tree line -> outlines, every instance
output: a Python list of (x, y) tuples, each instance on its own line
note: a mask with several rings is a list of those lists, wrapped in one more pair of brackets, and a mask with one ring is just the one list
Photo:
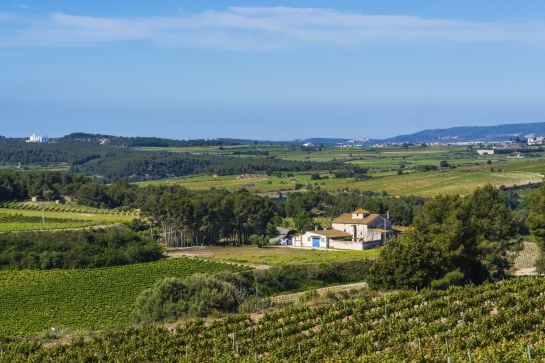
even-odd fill
[(92, 230), (84, 230), (45, 232), (31, 232), (9, 233), (0, 234), (0, 269), (74, 269), (105, 267), (129, 264), (140, 262), (150, 262), (162, 258), (162, 252), (160, 247), (155, 241), (125, 227)]
[(0, 201), (25, 200), (34, 197), (50, 201), (58, 199), (62, 196), (73, 196), (84, 184), (91, 183), (90, 179), (82, 176), (61, 172), (0, 172)]
[(391, 196), (386, 193), (379, 193), (367, 191), (360, 191), (354, 190), (346, 192), (341, 192), (333, 193), (322, 190), (302, 192), (291, 192), (284, 206), (285, 216), (294, 218), (303, 229), (313, 229), (307, 223), (313, 223), (310, 217), (317, 214), (324, 213), (325, 216), (332, 217), (336, 217), (344, 213), (350, 212), (359, 208), (363, 208), (374, 213), (384, 214), (388, 213), (393, 224), (407, 226), (411, 224), (416, 214), (420, 212), (426, 198), (414, 196), (405, 196), (397, 197)]
[[(293, 172), (319, 170), (347, 170), (348, 174), (354, 173), (354, 167), (337, 161), (325, 162), (293, 161), (272, 157), (256, 157), (250, 158), (233, 155), (196, 155), (185, 153), (160, 152), (134, 149), (138, 146), (156, 146), (153, 140), (140, 140), (145, 138), (115, 138), (110, 142), (103, 145), (98, 142), (98, 135), (76, 134), (67, 138), (59, 139), (52, 143), (37, 144), (26, 143), (21, 140), (7, 139), (0, 140), (0, 159), (2, 164), (22, 164), (22, 169), (28, 164), (67, 163), (72, 172), (99, 178), (107, 182), (122, 181), (140, 181), (199, 174), (233, 175), (251, 173)], [(209, 145), (204, 140), (202, 144)], [(173, 146), (167, 142), (166, 146)], [(222, 141), (216, 142), (223, 145)], [(361, 170), (355, 170), (361, 174)]]
[(389, 241), (387, 245), (381, 249), (379, 257), (371, 270), (370, 282), (377, 288), (420, 288), (429, 286), (439, 288), (468, 283), (479, 283), (503, 275), (511, 267), (515, 254), (520, 248), (520, 241), (517, 237), (520, 231), (520, 225), (514, 217), (505, 200), (493, 186), (489, 185), (474, 191), (469, 197), (451, 196), (440, 196), (430, 199), (424, 204), (422, 212), (414, 218), (413, 227), (405, 234)]
[(240, 245), (249, 243), (252, 236), (267, 235), (273, 234), (277, 224), (278, 209), (277, 204), (270, 200), (244, 190), (233, 192), (222, 190), (198, 191), (191, 191), (184, 188), (174, 186), (172, 187), (148, 187), (144, 190), (140, 206), (142, 214), (159, 227), (167, 246), (213, 245)]
[(73, 166), (71, 170), (82, 174), (98, 176), (109, 182), (121, 180), (132, 181), (151, 180), (199, 174), (216, 175), (234, 175), (254, 173), (293, 172), (320, 170), (345, 169), (346, 165), (339, 162), (326, 162), (292, 161), (271, 157), (250, 158), (218, 155), (190, 155), (178, 153), (160, 152), (147, 153), (143, 152), (132, 152), (113, 155), (88, 163)]

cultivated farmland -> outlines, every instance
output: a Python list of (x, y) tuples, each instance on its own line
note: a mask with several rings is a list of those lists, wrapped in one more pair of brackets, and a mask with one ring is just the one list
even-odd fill
[(133, 307), (137, 296), (145, 289), (150, 287), (158, 280), (165, 277), (178, 277), (183, 278), (195, 273), (212, 273), (225, 270), (230, 271), (242, 270), (240, 266), (193, 259), (179, 258), (142, 264), (136, 264), (109, 268), (74, 270), (46, 270), (0, 271), (0, 335), (25, 335), (40, 332), (55, 327), (63, 327), (70, 330), (89, 329), (101, 329), (130, 324), (132, 320)]
[(77, 339), (66, 347), (58, 345), (46, 348), (18, 343), (4, 344), (4, 356), (11, 361), (24, 361), (31, 359), (58, 361), (84, 361), (89, 359), (107, 361), (170, 361), (193, 362), (224, 361), (258, 361), (262, 362), (303, 361), (427, 362), (434, 361), (516, 362), (545, 360), (543, 305), (545, 304), (545, 285), (542, 280), (521, 278), (478, 286), (455, 287), (445, 291), (424, 290), (399, 292), (378, 298), (368, 296), (360, 299), (337, 302), (311, 308), (307, 306), (285, 309), (254, 318), (244, 315), (230, 316), (210, 324), (195, 320), (181, 325), (173, 331), (166, 328), (149, 326), (108, 332), (102, 336), (86, 340)]

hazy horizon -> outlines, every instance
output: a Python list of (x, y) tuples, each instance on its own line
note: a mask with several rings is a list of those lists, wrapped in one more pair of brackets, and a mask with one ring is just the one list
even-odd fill
[(478, 126), (545, 121), (545, 96), (542, 91), (545, 78), (542, 66), (545, 62), (545, 3), (536, 0), (475, 2), (464, 0), (449, 4), (435, 4), (428, 1), (345, 1), (293, 1), (288, 4), (276, 1), (181, 2), (109, 1), (30, 0), (5, 2), (0, 8), (0, 135), (21, 137), (35, 132), (52, 136), (83, 132), (130, 136), (153, 136), (180, 139), (215, 138), (238, 138), (268, 140), (288, 140), (313, 137), (356, 138), (385, 138), (430, 129), (464, 126)]

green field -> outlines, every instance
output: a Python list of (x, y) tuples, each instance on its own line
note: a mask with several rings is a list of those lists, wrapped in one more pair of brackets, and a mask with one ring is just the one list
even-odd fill
[(66, 163), (49, 163), (45, 164), (22, 164), (19, 168), (19, 164), (4, 164), (0, 165), (0, 170), (19, 171), (65, 171), (69, 170), (69, 165)]
[(76, 270), (16, 271), (0, 271), (0, 334), (15, 335), (22, 335), (38, 333), (53, 327), (63, 327), (70, 330), (87, 329), (102, 329), (132, 323), (132, 312), (136, 297), (145, 289), (151, 286), (158, 280), (165, 277), (184, 277), (200, 272), (212, 273), (224, 270), (241, 270), (238, 266), (194, 259), (177, 258), (150, 263), (108, 268)]
[[(311, 180), (311, 174), (305, 173), (299, 173), (292, 177), (278, 177), (262, 175), (255, 175), (242, 178), (238, 176), (223, 176), (219, 177), (207, 176), (186, 177), (138, 183), (143, 186), (150, 185), (173, 184), (181, 185), (190, 189), (205, 190), (212, 188), (234, 190), (245, 188), (257, 192), (284, 192), (294, 191), (297, 184), (301, 184), (303, 189), (313, 186), (318, 186), (323, 189), (333, 191), (352, 189), (380, 192), (384, 191), (396, 195), (408, 195), (431, 196), (443, 193), (460, 194), (468, 194), (476, 188), (489, 184), (496, 186), (506, 186), (523, 185), (543, 181), (540, 172), (526, 171), (508, 171), (494, 172), (482, 170), (451, 169), (442, 171), (417, 172), (400, 175), (392, 174), (377, 176), (367, 180), (358, 181), (350, 179), (338, 178), (331, 178), (319, 180)], [(535, 164), (534, 168), (542, 167)]]
[[(254, 149), (267, 151), (269, 155), (288, 160), (330, 161), (335, 160), (368, 168), (369, 179), (360, 181), (349, 178), (336, 178), (327, 170), (318, 173), (323, 179), (313, 181), (311, 176), (318, 172), (310, 172), (286, 173), (274, 176), (262, 174), (222, 176), (191, 176), (138, 183), (142, 185), (176, 184), (197, 190), (220, 188), (235, 190), (242, 188), (257, 192), (287, 192), (299, 189), (304, 190), (317, 187), (331, 191), (355, 189), (379, 192), (385, 191), (395, 195), (409, 195), (432, 196), (443, 193), (466, 194), (479, 187), (490, 183), (495, 186), (512, 186), (540, 182), (545, 171), (545, 156), (539, 152), (523, 157), (517, 157), (507, 154), (480, 156), (472, 149), (461, 147), (379, 148), (328, 148), (309, 150), (293, 147), (271, 146), (246, 146), (242, 147), (226, 147), (222, 150), (216, 147), (200, 148), (177, 148), (177, 152), (185, 151), (194, 154), (222, 154), (229, 155), (236, 151), (241, 152)], [(422, 171), (421, 167), (428, 166), (438, 167), (443, 160), (448, 162), (450, 168), (440, 168), (434, 171)], [(403, 169), (403, 176), (396, 172)]]
[(104, 333), (91, 338), (75, 340), (73, 344), (40, 346), (21, 343), (5, 344), (3, 352), (6, 361), (69, 361), (137, 362), (143, 361), (188, 362), (371, 362), (545, 362), (545, 321), (542, 316), (545, 302), (545, 286), (541, 279), (518, 278), (501, 282), (439, 290), (404, 291), (377, 297), (364, 293), (360, 299), (338, 301), (312, 307), (306, 306), (292, 307), (258, 316), (236, 315), (212, 322), (192, 321), (175, 327), (139, 327)]
[(51, 230), (83, 228), (98, 225), (121, 223), (127, 223), (138, 217), (138, 214), (134, 212), (124, 212), (93, 208), (84, 206), (66, 205), (59, 205), (52, 203), (35, 203), (5, 202), (0, 205), (0, 232), (30, 231), (37, 230)]
[(304, 249), (280, 247), (274, 247), (260, 248), (252, 246), (243, 247), (217, 247), (203, 248), (199, 247), (180, 250), (172, 250), (171, 253), (210, 259), (218, 261), (227, 261), (260, 265), (312, 264), (336, 262), (343, 262), (364, 259), (374, 258), (378, 256), (380, 250), (378, 248), (362, 251), (345, 251)]
[(54, 211), (29, 210), (14, 208), (0, 208), (0, 213), (9, 214), (19, 214), (24, 216), (41, 217), (44, 215), (47, 223), (49, 218), (54, 219), (63, 219), (79, 221), (91, 221), (97, 224), (120, 223), (129, 222), (138, 217), (137, 216), (121, 214), (101, 214), (86, 212), (76, 212)]
[(0, 208), (0, 232), (30, 231), (41, 230), (47, 230), (68, 229), (89, 227), (97, 224), (98, 222), (90, 220), (80, 220), (70, 219), (54, 218), (48, 217), (42, 221), (42, 216), (26, 216), (20, 213), (5, 213)]
[(138, 148), (147, 151), (165, 151), (195, 155), (218, 155), (248, 157), (277, 157), (285, 160), (325, 162), (334, 161), (349, 162), (369, 167), (374, 171), (386, 169), (398, 169), (402, 163), (407, 169), (420, 165), (432, 165), (439, 166), (440, 161), (445, 160), (455, 166), (470, 165), (489, 160), (496, 162), (509, 160), (509, 155), (501, 154), (486, 156), (478, 156), (474, 149), (460, 146), (446, 147), (420, 147), (408, 148), (396, 147), (380, 148), (358, 147), (345, 148), (323, 147), (307, 148), (295, 146), (245, 145), (238, 146), (210, 147), (156, 147)]

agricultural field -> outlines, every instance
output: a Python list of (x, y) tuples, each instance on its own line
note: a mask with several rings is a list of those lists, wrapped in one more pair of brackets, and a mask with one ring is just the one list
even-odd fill
[(530, 275), (536, 273), (536, 264), (541, 254), (538, 244), (534, 242), (530, 241), (524, 241), (522, 250), (518, 254), (514, 262), (512, 269), (512, 273), (515, 275)]
[(355, 189), (378, 192), (384, 191), (394, 195), (415, 195), (427, 197), (443, 193), (458, 194), (468, 194), (478, 187), (490, 184), (497, 186), (519, 186), (543, 181), (539, 172), (509, 171), (494, 172), (481, 170), (450, 169), (443, 171), (416, 172), (399, 175), (392, 173), (375, 176), (369, 179), (359, 181), (351, 179), (329, 177), (319, 180), (312, 180), (311, 173), (298, 173), (291, 177), (280, 177), (261, 175), (243, 176), (223, 176), (219, 177), (205, 176), (186, 177), (138, 183), (143, 186), (150, 185), (172, 184), (181, 185), (190, 189), (199, 190), (207, 190), (212, 188), (234, 190), (242, 188), (257, 192), (280, 192), (285, 193), (299, 189), (304, 190), (311, 186), (331, 191)]
[(473, 165), (477, 163), (482, 163), (487, 161), (498, 162), (513, 160), (509, 155), (501, 154), (482, 156), (478, 156), (473, 149), (465, 147), (426, 147), (404, 148), (400, 147), (378, 148), (361, 147), (341, 148), (326, 147), (322, 148), (307, 148), (295, 146), (245, 145), (240, 146), (208, 147), (177, 147), (167, 148), (157, 147), (139, 148), (146, 151), (165, 151), (195, 155), (221, 155), (247, 157), (275, 157), (286, 160), (295, 161), (305, 161), (324, 162), (335, 161), (348, 162), (367, 167), (374, 171), (397, 169), (401, 166), (408, 169), (422, 165), (433, 165), (438, 166), (442, 160), (446, 160), (450, 165), (455, 166)]
[(17, 164), (4, 164), (0, 165), (0, 171), (65, 171), (69, 170), (69, 165), (66, 163), (47, 163), (45, 164), (24, 164), (20, 166)]
[(378, 296), (363, 293), (360, 298), (314, 306), (293, 307), (256, 316), (234, 315), (212, 322), (192, 321), (173, 327), (148, 326), (107, 332), (89, 339), (77, 338), (69, 345), (49, 344), (47, 348), (18, 342), (3, 344), (3, 357), (10, 361), (86, 361), (90, 360), (111, 361), (170, 361), (193, 362), (224, 361), (267, 362), (296, 361), (432, 362), (448, 361), (455, 362), (502, 362), (545, 361), (543, 306), (545, 302), (545, 283), (539, 278), (517, 278), (478, 286), (456, 287), (441, 291), (431, 290), (407, 291)]
[(230, 271), (243, 270), (240, 266), (195, 259), (177, 258), (154, 262), (107, 268), (75, 270), (40, 270), (0, 271), (0, 335), (22, 335), (35, 334), (53, 328), (62, 328), (72, 331), (77, 330), (102, 329), (131, 324), (133, 308), (136, 298), (143, 290), (152, 286), (157, 280), (167, 277), (178, 277), (183, 278), (195, 273), (213, 273), (225, 270)]
[(252, 246), (245, 247), (198, 247), (178, 250), (174, 249), (169, 251), (170, 254), (184, 255), (194, 257), (204, 258), (217, 261), (226, 261), (259, 265), (275, 265), (298, 264), (315, 264), (335, 262), (343, 262), (363, 259), (376, 258), (380, 251), (378, 248), (362, 251), (345, 251), (304, 249), (281, 247), (272, 247), (260, 248)]
[(0, 204), (0, 213), (5, 214), (19, 215), (27, 217), (40, 217), (40, 222), (43, 215), (46, 222), (52, 222), (57, 219), (85, 222), (96, 224), (123, 223), (129, 222), (136, 218), (140, 218), (137, 211), (127, 211), (127, 212), (104, 209), (98, 209), (84, 206), (70, 205), (59, 205), (52, 203), (37, 203), (5, 202)]
[(21, 202), (14, 201), (10, 202), (0, 202), (0, 208), (6, 208), (28, 210), (43, 210), (47, 212), (64, 212), (75, 213), (96, 214), (121, 215), (137, 216), (139, 211), (135, 210), (101, 209), (83, 205), (71, 204), (57, 204), (53, 202)]
[(47, 230), (70, 229), (90, 227), (99, 223), (97, 221), (89, 220), (79, 220), (71, 219), (53, 218), (49, 217), (43, 220), (41, 216), (30, 216), (19, 213), (4, 213), (0, 208), (0, 232), (11, 232), (26, 231)]
[[(459, 194), (468, 194), (476, 188), (489, 184), (496, 186), (517, 186), (540, 182), (545, 171), (545, 157), (538, 152), (526, 157), (515, 157), (503, 154), (496, 155), (478, 156), (474, 150), (460, 147), (426, 148), (405, 149), (401, 148), (378, 149), (366, 148), (325, 148), (321, 150), (306, 151), (299, 148), (264, 146), (269, 155), (289, 160), (331, 161), (337, 160), (368, 168), (368, 179), (336, 178), (329, 171), (284, 173), (280, 176), (276, 175), (254, 174), (222, 176), (202, 175), (143, 182), (138, 184), (143, 186), (150, 185), (173, 184), (181, 185), (190, 189), (203, 190), (214, 188), (221, 188), (232, 190), (243, 188), (256, 192), (286, 192), (318, 187), (332, 191), (355, 189), (379, 192), (384, 191), (394, 195), (434, 196), (442, 193)], [(214, 148), (193, 148), (194, 153), (220, 152), (227, 153), (237, 149), (233, 148), (221, 150)], [(421, 171), (425, 166), (434, 166), (439, 170)], [(441, 161), (448, 161), (449, 168), (439, 168)], [(313, 178), (313, 174), (320, 174), (320, 179)], [(403, 174), (399, 175), (397, 170), (402, 170)]]

